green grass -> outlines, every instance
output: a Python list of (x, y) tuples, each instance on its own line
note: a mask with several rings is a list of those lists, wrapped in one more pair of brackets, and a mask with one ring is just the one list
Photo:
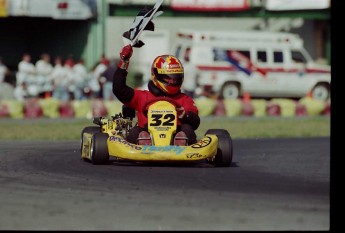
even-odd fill
[[(202, 137), (208, 129), (215, 128), (219, 128), (228, 130), (233, 138), (267, 138), (290, 137), (330, 137), (330, 117), (324, 116), (314, 116), (312, 117), (229, 117), (205, 117), (201, 118), (201, 125), (196, 131), (198, 138)], [(92, 120), (86, 119), (49, 119), (45, 118), (41, 119), (8, 119), (4, 118), (0, 120), (0, 140), (46, 140), (50, 141), (65, 140), (80, 140), (80, 134), (83, 128), (87, 126), (93, 125)]]

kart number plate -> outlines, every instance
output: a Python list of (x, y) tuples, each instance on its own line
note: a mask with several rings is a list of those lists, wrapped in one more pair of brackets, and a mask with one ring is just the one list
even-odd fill
[(148, 126), (149, 132), (153, 135), (154, 139), (155, 145), (170, 145), (170, 141), (173, 135), (176, 131), (177, 123), (177, 117), (175, 106), (165, 101), (158, 101), (150, 106), (148, 110)]

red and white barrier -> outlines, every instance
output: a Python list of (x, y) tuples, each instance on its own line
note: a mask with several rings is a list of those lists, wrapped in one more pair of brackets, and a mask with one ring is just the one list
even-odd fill
[[(269, 101), (261, 99), (224, 99), (198, 98), (194, 100), (199, 110), (199, 116), (226, 116), (231, 117), (240, 116), (259, 117), (266, 116), (289, 117), (312, 116), (318, 115), (331, 116), (331, 100), (325, 101), (316, 100), (308, 96), (297, 101), (289, 99), (273, 99)], [(120, 113), (122, 109), (122, 103), (118, 101), (105, 101), (101, 99), (96, 99), (76, 101), (59, 101), (53, 98), (41, 99), (34, 98), (27, 99), (23, 102), (12, 100), (0, 100), (0, 118), (38, 118), (42, 117), (51, 118), (89, 118), (100, 116), (110, 116)]]

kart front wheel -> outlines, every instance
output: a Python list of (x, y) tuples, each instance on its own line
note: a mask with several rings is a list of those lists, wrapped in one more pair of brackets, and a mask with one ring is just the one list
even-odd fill
[(90, 150), (91, 158), (91, 162), (94, 164), (105, 164), (109, 159), (109, 155), (108, 148), (107, 144), (108, 134), (104, 133), (96, 133), (92, 136), (91, 145), (91, 152)]
[(218, 167), (228, 167), (230, 166), (232, 162), (233, 152), (233, 146), (232, 139), (228, 131), (223, 129), (211, 129), (206, 132), (206, 134), (215, 134), (218, 138), (218, 144), (217, 153), (212, 161), (213, 164)]
[(92, 134), (92, 135), (98, 132), (101, 132), (101, 128), (98, 126), (88, 126), (84, 128), (81, 133), (81, 144), (80, 151), (82, 154), (82, 150), (84, 145), (84, 133)]

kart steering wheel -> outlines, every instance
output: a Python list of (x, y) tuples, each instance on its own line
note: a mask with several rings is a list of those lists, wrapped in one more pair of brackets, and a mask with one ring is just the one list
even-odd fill
[(168, 97), (159, 97), (155, 98), (149, 101), (143, 106), (142, 111), (145, 117), (147, 117), (148, 110), (149, 106), (155, 102), (162, 101), (166, 101), (170, 103), (175, 106), (175, 109), (178, 108), (182, 107), (177, 101), (172, 99)]

